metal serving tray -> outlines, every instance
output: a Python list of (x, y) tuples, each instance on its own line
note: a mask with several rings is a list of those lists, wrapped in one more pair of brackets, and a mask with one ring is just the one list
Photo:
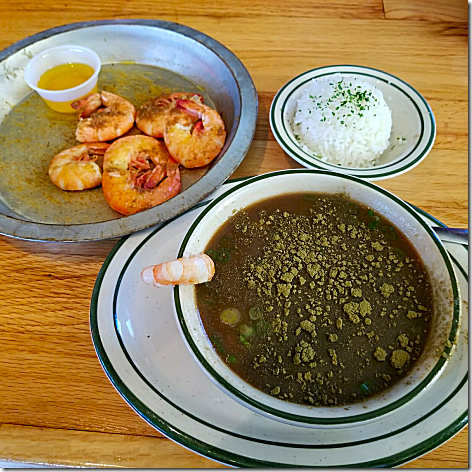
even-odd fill
[[(72, 242), (103, 239), (122, 236), (168, 220), (189, 209), (218, 188), (234, 171), (246, 154), (254, 136), (258, 106), (257, 93), (249, 73), (237, 57), (217, 41), (191, 28), (173, 23), (155, 20), (111, 20), (71, 24), (48, 30), (25, 39), (0, 52), (0, 234), (27, 240)], [(126, 217), (115, 212), (107, 205), (100, 188), (81, 192), (63, 192), (53, 185), (47, 174), (48, 163), (57, 152), (77, 144), (73, 134), (76, 118), (72, 115), (61, 115), (49, 110), (37, 95), (29, 89), (23, 78), (23, 71), (31, 57), (43, 50), (61, 44), (79, 44), (93, 48), (100, 56), (103, 64), (98, 83), (105, 89), (123, 94), (137, 106), (156, 94), (158, 90), (180, 91), (192, 84), (223, 117), (227, 131), (227, 140), (222, 152), (210, 165), (200, 169), (182, 170), (182, 190), (177, 196), (151, 209)], [(124, 64), (148, 66), (140, 81), (139, 74), (129, 75), (115, 71)]]

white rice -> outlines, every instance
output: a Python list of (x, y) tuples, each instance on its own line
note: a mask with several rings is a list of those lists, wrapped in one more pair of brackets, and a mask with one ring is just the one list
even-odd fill
[(375, 160), (388, 148), (392, 125), (391, 112), (380, 90), (364, 81), (349, 75), (335, 74), (317, 79), (313, 79), (303, 91), (296, 108), (293, 123), (293, 132), (301, 147), (311, 155), (329, 163), (349, 167), (369, 167), (375, 165)]

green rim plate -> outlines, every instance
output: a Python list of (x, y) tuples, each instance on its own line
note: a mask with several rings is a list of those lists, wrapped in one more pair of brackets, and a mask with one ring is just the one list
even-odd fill
[[(370, 181), (381, 180), (397, 176), (410, 170), (421, 162), (427, 155), (433, 146), (436, 134), (436, 125), (434, 115), (429, 105), (421, 94), (409, 84), (391, 74), (369, 67), (349, 65), (333, 65), (310, 70), (295, 77), (285, 84), (276, 94), (271, 105), (269, 117), (272, 133), (283, 150), (295, 160), (307, 168), (331, 170), (348, 174)], [(409, 137), (404, 151), (387, 162), (374, 167), (364, 168), (353, 168), (334, 165), (321, 160), (300, 147), (293, 134), (290, 124), (292, 118), (289, 112), (291, 102), (306, 84), (314, 78), (318, 78), (337, 73), (353, 75), (361, 79), (373, 82), (377, 81), (384, 89), (389, 90), (398, 97), (402, 97), (409, 106), (411, 118), (419, 126), (419, 132), (413, 136)], [(401, 115), (407, 113), (407, 110), (396, 109), (396, 100), (392, 100), (390, 104), (394, 120), (392, 135), (395, 131), (395, 127), (403, 126)]]
[[(90, 312), (90, 324), (93, 343), (102, 366), (114, 386), (133, 409), (146, 421), (172, 440), (193, 451), (211, 459), (233, 466), (254, 467), (288, 467), (301, 466), (291, 459), (289, 454), (295, 450), (300, 454), (309, 454), (312, 459), (308, 459), (302, 466), (313, 467), (325, 467), (322, 457), (345, 448), (360, 448), (366, 445), (368, 450), (379, 445), (387, 438), (399, 441), (406, 435), (411, 434), (412, 438), (401, 452), (390, 454), (388, 448), (380, 459), (348, 463), (345, 453), (339, 459), (335, 467), (393, 467), (412, 460), (428, 452), (449, 439), (467, 425), (468, 418), (467, 401), (467, 351), (463, 361), (456, 360), (464, 374), (436, 404), (418, 406), (425, 409), (416, 419), (405, 418), (392, 428), (377, 426), (377, 420), (374, 424), (382, 433), (368, 438), (330, 444), (310, 442), (294, 444), (289, 435), (284, 441), (261, 437), (252, 437), (248, 434), (242, 434), (225, 422), (223, 427), (213, 418), (200, 418), (162, 389), (162, 385), (151, 381), (139, 370), (127, 350), (116, 323), (116, 300), (120, 285), (127, 276), (127, 268), (133, 258), (142, 250), (145, 243), (150, 240), (179, 218), (165, 224), (120, 240), (108, 256), (99, 274), (93, 291)], [(448, 245), (448, 249), (457, 271), (465, 282), (463, 289), (467, 294), (467, 246)], [(261, 451), (265, 448), (275, 452), (281, 449), (288, 454), (285, 461), (274, 461), (271, 454), (249, 455), (249, 448), (255, 444)], [(424, 432), (429, 421), (436, 421), (438, 431), (421, 441), (415, 441), (415, 427)], [(205, 430), (206, 434), (195, 434), (180, 425), (181, 418)], [(435, 418), (455, 404), (454, 415), (446, 421)], [(125, 262), (116, 275), (108, 268), (121, 256)], [(415, 208), (427, 222), (438, 225), (444, 225), (420, 209)], [(244, 444), (239, 452), (233, 452), (225, 441)], [(163, 402), (163, 408), (150, 408), (151, 398)], [(128, 372), (136, 374), (141, 387), (127, 378)], [(108, 348), (111, 332), (115, 336), (113, 349)], [(121, 365), (116, 353), (126, 358), (127, 363)], [(218, 440), (210, 441), (208, 432), (215, 434)], [(237, 181), (229, 181), (219, 192), (232, 185)], [(293, 427), (295, 431), (302, 430), (308, 432), (306, 428)], [(209, 202), (204, 202), (199, 206), (204, 206)], [(254, 425), (259, 420), (254, 417)], [(272, 424), (280, 424), (267, 420)]]

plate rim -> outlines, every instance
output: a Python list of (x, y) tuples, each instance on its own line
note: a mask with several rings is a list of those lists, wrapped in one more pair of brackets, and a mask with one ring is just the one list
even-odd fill
[[(412, 169), (421, 163), (427, 156), (434, 145), (437, 129), (435, 117), (431, 107), (421, 93), (404, 80), (386, 71), (366, 66), (351, 64), (333, 64), (331, 65), (318, 67), (301, 73), (287, 81), (277, 92), (271, 103), (269, 114), (269, 122), (273, 136), (285, 152), (298, 163), (309, 169), (331, 170), (358, 177), (368, 181), (378, 181), (398, 176)], [(412, 162), (408, 162), (409, 155), (378, 167), (368, 168), (353, 168), (327, 163), (321, 160), (311, 161), (300, 155), (289, 146), (284, 138), (287, 133), (280, 131), (276, 123), (276, 113), (282, 113), (286, 102), (293, 92), (293, 83), (306, 76), (310, 79), (324, 75), (330, 75), (336, 73), (367, 75), (371, 77), (389, 83), (378, 74), (380, 74), (393, 78), (399, 82), (413, 94), (407, 94), (405, 90), (399, 89), (414, 105), (418, 112), (419, 119), (423, 124), (423, 115), (419, 109), (417, 103), (412, 97), (416, 97), (424, 106), (430, 121), (431, 130), (428, 138), (422, 149)], [(404, 160), (408, 161), (399, 168), (388, 171), (388, 169)], [(281, 97), (284, 92), (288, 94), (284, 103), (280, 104)], [(362, 70), (371, 71), (371, 74), (367, 74)], [(304, 151), (296, 145), (300, 153)], [(326, 74), (318, 75), (323, 71), (327, 71)], [(346, 68), (346, 70), (335, 70), (340, 68)], [(284, 123), (283, 114), (280, 121)], [(393, 84), (388, 84), (397, 88), (400, 88)], [(420, 143), (420, 139), (415, 149)]]
[[(161, 223), (190, 209), (221, 186), (234, 171), (248, 152), (254, 138), (258, 113), (258, 95), (251, 75), (240, 59), (223, 44), (209, 36), (191, 27), (171, 21), (144, 19), (114, 19), (71, 23), (45, 30), (25, 38), (0, 51), (0, 63), (21, 50), (42, 40), (65, 33), (82, 29), (107, 26), (114, 27), (150, 27), (174, 32), (201, 44), (217, 56), (227, 66), (237, 85), (241, 108), (235, 135), (220, 161), (216, 162), (210, 170), (191, 186), (192, 194), (187, 193), (187, 190), (177, 195), (186, 195), (186, 203), (182, 206), (179, 199), (171, 199), (157, 206), (136, 214), (102, 222), (78, 224), (56, 224), (40, 223), (0, 214), (0, 234), (19, 239), (43, 242), (78, 242), (93, 241), (123, 236)], [(225, 169), (221, 177), (217, 177), (215, 170)], [(172, 216), (161, 215), (161, 210), (167, 214)]]
[[(126, 236), (117, 243), (105, 260), (99, 273), (93, 290), (90, 308), (90, 326), (92, 340), (100, 363), (104, 371), (118, 392), (133, 409), (137, 414), (167, 437), (182, 446), (198, 454), (221, 463), (236, 466), (256, 466), (260, 467), (269, 466), (292, 466), (289, 464), (276, 464), (256, 459), (249, 458), (217, 448), (193, 437), (187, 433), (178, 431), (173, 427), (166, 427), (169, 423), (144, 405), (126, 385), (121, 379), (114, 368), (101, 341), (98, 325), (97, 307), (100, 289), (107, 268), (118, 251), (130, 236)], [(412, 447), (399, 453), (373, 461), (357, 464), (365, 467), (384, 466), (393, 467), (410, 461), (432, 450), (451, 438), (468, 424), (468, 409), (456, 418), (453, 422), (431, 437)], [(443, 227), (447, 226), (423, 210), (411, 205), (416, 210), (422, 215), (432, 220), (437, 224)], [(457, 388), (448, 398), (457, 393), (468, 379), (468, 372)], [(458, 262), (456, 263), (467, 281), (469, 275)], [(229, 184), (243, 180), (248, 178), (230, 179)], [(437, 406), (439, 410), (444, 404), (444, 402)], [(176, 219), (168, 220), (165, 225)], [(163, 225), (156, 227), (157, 232)], [(205, 204), (208, 202), (201, 202), (200, 206)], [(309, 466), (314, 468), (325, 466)], [(463, 246), (467, 251), (467, 247)]]

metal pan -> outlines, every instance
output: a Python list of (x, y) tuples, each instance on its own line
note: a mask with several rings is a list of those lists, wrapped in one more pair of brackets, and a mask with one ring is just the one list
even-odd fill
[[(257, 93), (249, 73), (237, 57), (217, 41), (191, 28), (173, 23), (155, 20), (111, 20), (71, 24), (48, 30), (25, 39), (0, 52), (0, 234), (28, 240), (73, 242), (103, 239), (122, 236), (165, 221), (189, 209), (218, 188), (234, 171), (246, 154), (254, 136), (258, 106)], [(61, 44), (81, 44), (94, 49), (100, 56), (103, 63), (98, 85), (111, 91), (128, 93), (129, 98), (137, 107), (158, 90), (181, 91), (183, 87), (193, 87), (205, 96), (206, 100), (219, 111), (226, 123), (227, 139), (223, 152), (206, 168), (182, 171), (182, 190), (177, 196), (153, 208), (131, 216), (124, 217), (110, 209), (104, 199), (100, 188), (83, 192), (64, 192), (56, 188), (47, 178), (47, 167), (50, 159), (60, 150), (77, 144), (73, 138), (74, 117), (52, 113), (27, 86), (23, 78), (23, 71), (31, 57), (43, 50)], [(135, 83), (139, 77), (135, 67), (143, 67), (148, 70), (141, 74), (143, 85)], [(135, 75), (122, 72), (123, 64), (129, 64)]]

